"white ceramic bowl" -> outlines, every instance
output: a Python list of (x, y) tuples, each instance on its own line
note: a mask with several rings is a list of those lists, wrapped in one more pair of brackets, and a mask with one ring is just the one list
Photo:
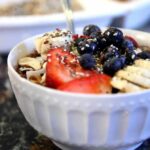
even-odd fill
[[(34, 48), (34, 41), (35, 37), (26, 40), (17, 45), (10, 53), (8, 57), (8, 72), (13, 90), (14, 92), (19, 106), (26, 119), (32, 127), (33, 127), (37, 130), (51, 139), (58, 146), (63, 149), (68, 150), (100, 150), (98, 149), (107, 150), (128, 150), (136, 147), (144, 140), (150, 137), (150, 89), (143, 92), (134, 93), (130, 94), (120, 94), (96, 95), (76, 94), (63, 92), (48, 88), (32, 83), (25, 79), (20, 77), (18, 73), (14, 70), (17, 64), (19, 58), (24, 56), (32, 52)], [(141, 32), (128, 30), (124, 30), (125, 34), (134, 36), (140, 44), (150, 46), (150, 34), (145, 33)]]

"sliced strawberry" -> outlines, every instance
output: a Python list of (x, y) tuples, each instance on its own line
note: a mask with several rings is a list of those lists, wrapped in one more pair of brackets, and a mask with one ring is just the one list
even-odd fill
[(75, 34), (72, 36), (73, 40), (77, 40), (79, 37), (79, 35), (77, 34)]
[(87, 71), (83, 69), (82, 68), (79, 63), (76, 55), (71, 54), (69, 51), (65, 50), (62, 48), (54, 48), (49, 51), (47, 57), (48, 55), (48, 60), (46, 68), (46, 84), (48, 87), (52, 87), (55, 88), (62, 84), (63, 84), (74, 79), (74, 78), (78, 78), (82, 76), (87, 76), (93, 72), (91, 71)]
[(137, 42), (133, 37), (129, 36), (125, 36), (126, 39), (128, 39), (133, 42), (134, 45), (137, 49), (139, 46)]
[(82, 35), (74, 34), (72, 37), (74, 41), (78, 40), (79, 39), (87, 39), (91, 37), (84, 35)]
[(83, 38), (86, 39), (90, 38), (90, 36), (84, 35), (80, 35), (79, 38)]
[(95, 94), (106, 93), (111, 93), (112, 88), (110, 82), (110, 77), (106, 75), (102, 74), (98, 74), (96, 73), (87, 77), (83, 77), (78, 79), (75, 79), (62, 85), (58, 87), (59, 90), (64, 91), (76, 93), (82, 93), (93, 94), (91, 93)]

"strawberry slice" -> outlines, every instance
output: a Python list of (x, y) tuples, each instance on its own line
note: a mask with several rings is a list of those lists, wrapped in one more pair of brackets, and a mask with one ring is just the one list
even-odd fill
[(93, 72), (94, 71), (89, 71), (82, 69), (82, 67), (80, 65), (76, 55), (74, 55), (68, 51), (63, 49), (64, 48), (53, 48), (55, 49), (51, 49), (48, 53), (47, 58), (48, 59), (46, 67), (46, 84), (48, 87), (52, 87), (55, 88), (62, 84), (63, 84), (76, 78), (82, 77), (83, 76), (87, 76)]
[(84, 35), (73, 34), (75, 35), (72, 35), (73, 40), (75, 41), (79, 39), (87, 39), (91, 37)]
[(75, 79), (62, 85), (58, 87), (59, 90), (64, 91), (76, 93), (81, 93), (94, 94), (107, 93), (111, 93), (112, 88), (110, 82), (111, 77), (110, 79), (110, 77), (104, 74), (98, 74), (96, 73), (87, 77), (83, 77), (78, 79)]
[(79, 37), (79, 35), (78, 34), (74, 34), (72, 37), (74, 41), (78, 39)]

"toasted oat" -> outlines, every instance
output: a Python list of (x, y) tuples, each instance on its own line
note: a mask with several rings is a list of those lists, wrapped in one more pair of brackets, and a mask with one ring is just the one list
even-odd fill
[(72, 33), (68, 30), (56, 30), (53, 32), (49, 32), (41, 37), (36, 38), (35, 43), (36, 49), (39, 54), (46, 54), (51, 48), (58, 47), (67, 47), (71, 44), (72, 40)]
[(40, 76), (45, 73), (45, 69), (43, 67), (42, 69), (34, 71), (27, 71), (26, 73), (28, 81), (29, 80), (31, 76)]

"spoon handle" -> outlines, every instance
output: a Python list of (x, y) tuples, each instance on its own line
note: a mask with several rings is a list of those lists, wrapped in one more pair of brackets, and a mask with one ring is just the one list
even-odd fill
[(71, 4), (70, 0), (61, 0), (62, 5), (65, 15), (66, 15), (67, 25), (70, 31), (74, 34), (75, 32), (74, 24), (73, 19), (73, 12), (72, 14)]

